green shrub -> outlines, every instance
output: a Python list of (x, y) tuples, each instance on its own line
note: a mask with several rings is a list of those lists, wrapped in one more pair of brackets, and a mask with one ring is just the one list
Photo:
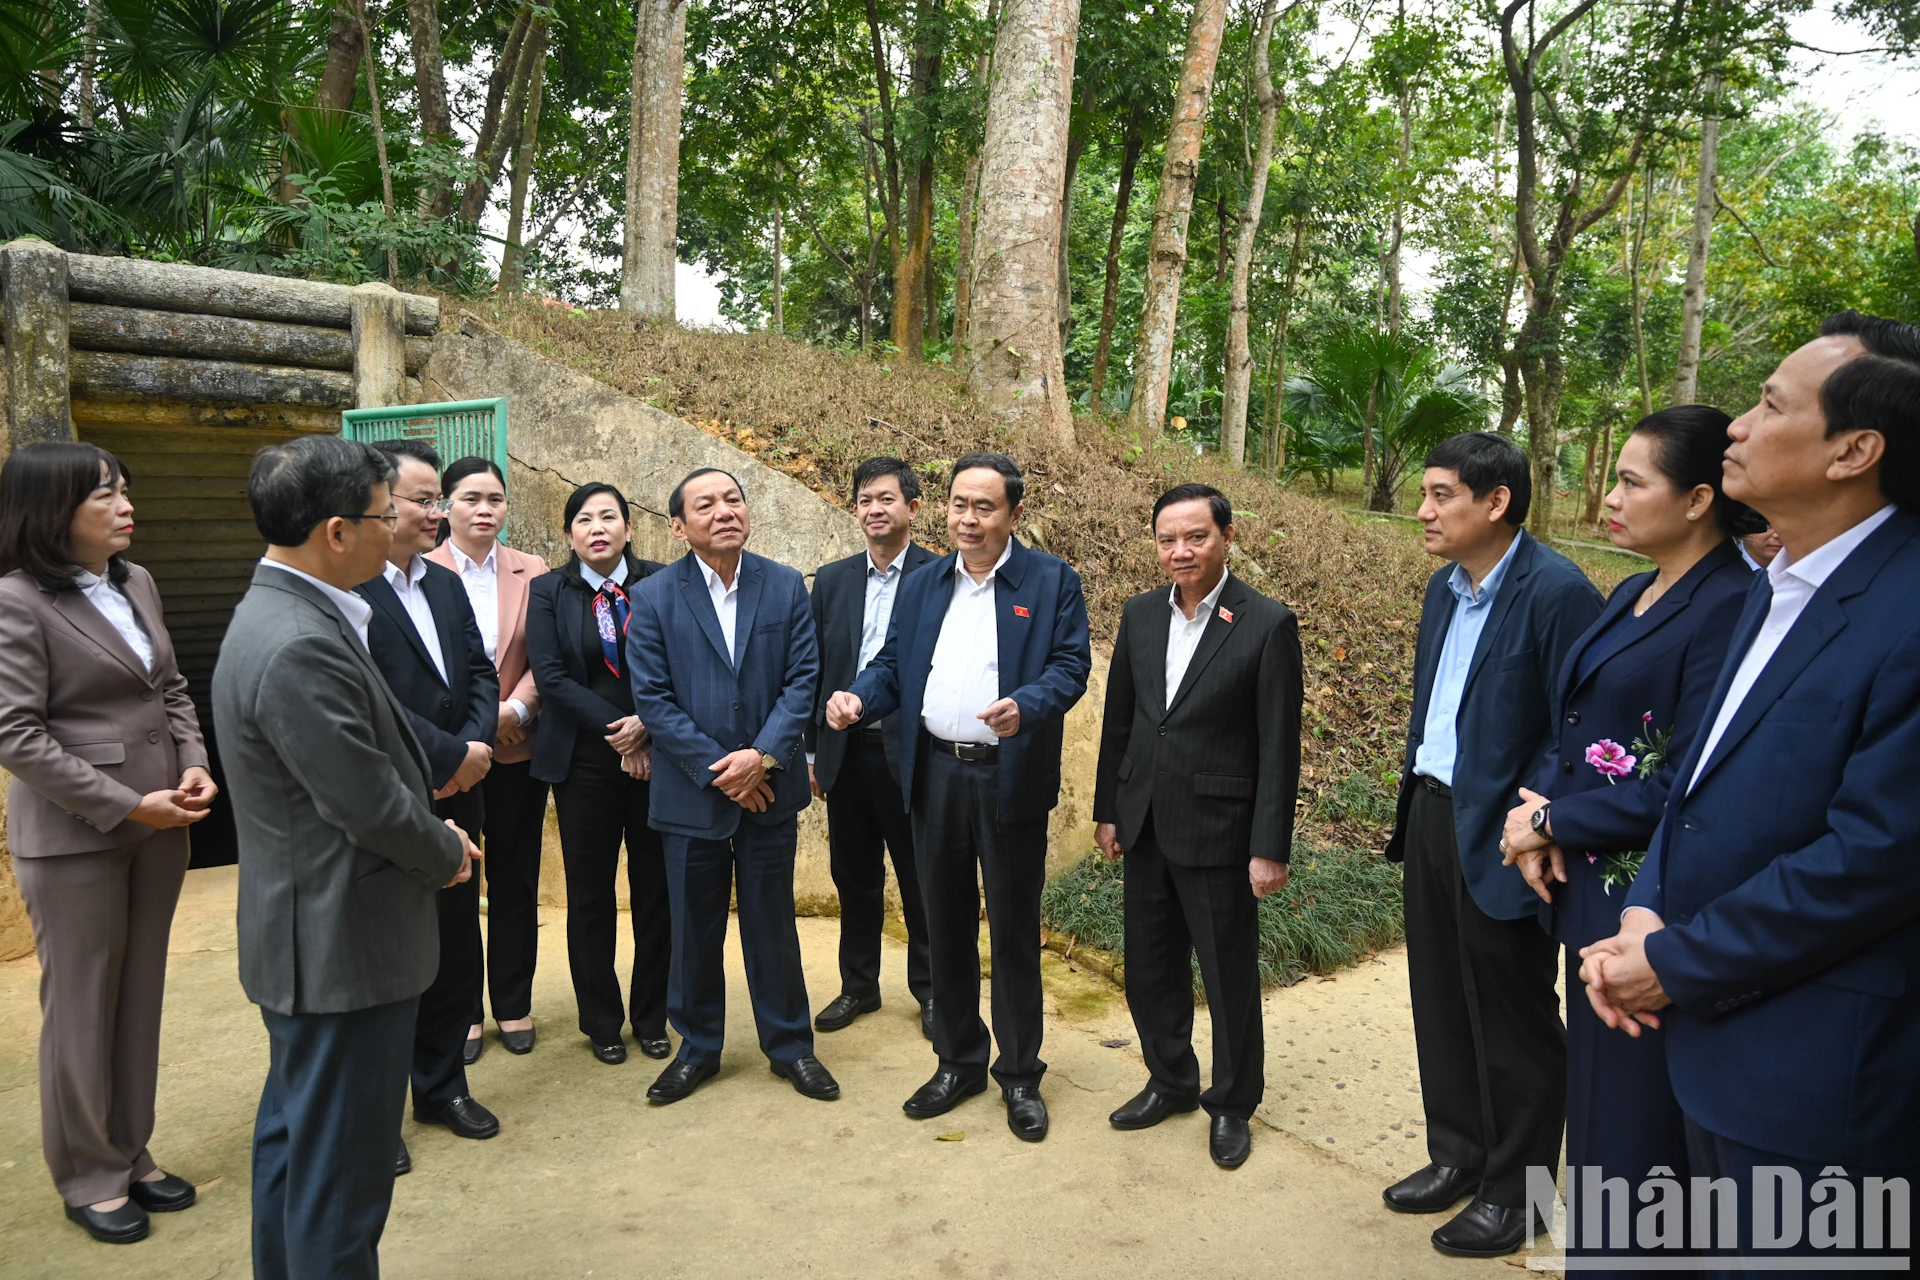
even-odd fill
[[(1295, 842), (1288, 887), (1258, 904), (1262, 986), (1289, 985), (1311, 974), (1326, 974), (1353, 964), (1364, 955), (1399, 942), (1404, 934), (1400, 867), (1367, 850), (1317, 847)], [(1048, 884), (1042, 897), (1043, 924), (1050, 930), (1111, 954), (1124, 965), (1124, 864), (1093, 854)], [(1196, 964), (1194, 978), (1196, 993), (1202, 989)]]

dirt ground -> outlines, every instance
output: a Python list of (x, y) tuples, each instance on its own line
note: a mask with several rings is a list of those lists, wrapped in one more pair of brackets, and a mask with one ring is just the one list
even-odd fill
[[(1513, 1276), (1525, 1259), (1484, 1262), (1441, 1257), (1426, 1240), (1440, 1219), (1397, 1216), (1381, 1206), (1380, 1187), (1426, 1162), (1402, 951), (1267, 997), (1268, 1090), (1249, 1164), (1229, 1174), (1208, 1161), (1205, 1117), (1197, 1112), (1138, 1134), (1112, 1131), (1105, 1117), (1146, 1080), (1123, 998), (1103, 981), (1047, 955), (1050, 1139), (1035, 1146), (1014, 1139), (992, 1091), (936, 1121), (914, 1123), (898, 1107), (935, 1066), (903, 982), (904, 947), (887, 943), (883, 1010), (817, 1043), (845, 1093), (837, 1103), (809, 1102), (768, 1072), (755, 1044), (737, 948), (730, 939), (729, 1043), (721, 1075), (684, 1103), (655, 1109), (642, 1098), (658, 1067), (636, 1052), (618, 1068), (596, 1063), (575, 1027), (564, 953), (564, 913), (543, 909), (543, 950), (534, 1001), (540, 1044), (523, 1058), (492, 1044), (470, 1075), (474, 1094), (502, 1118), (501, 1136), (480, 1144), (405, 1122), (416, 1171), (399, 1181), (381, 1253), (389, 1277), (1101, 1276)], [(38, 1151), (37, 966), (31, 958), (0, 965), (0, 1015), (10, 1030), (0, 1047), (0, 1273), (11, 1279), (137, 1276), (180, 1280), (248, 1276), (248, 1152), (267, 1039), (235, 976), (232, 868), (192, 872), (173, 930), (155, 1156), (201, 1191), (193, 1210), (157, 1217), (149, 1240), (127, 1248), (94, 1244), (64, 1218)], [(835, 995), (836, 919), (799, 921), (814, 1007)]]

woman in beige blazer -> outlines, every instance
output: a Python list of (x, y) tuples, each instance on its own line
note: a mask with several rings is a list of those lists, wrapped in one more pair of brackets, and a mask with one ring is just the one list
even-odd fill
[(49, 441), (23, 446), (0, 467), (0, 767), (11, 773), (6, 832), (15, 874), (30, 915), (41, 971), (40, 1083), (44, 1155), (70, 1218), (102, 1242), (129, 1243), (148, 1234), (148, 1213), (186, 1209), (195, 1199), (192, 1183), (160, 1170), (146, 1148), (154, 1126), (160, 1023), (170, 924), (189, 859), (188, 825), (205, 817), (215, 794), (200, 730), (162, 620), (161, 601), (149, 573), (124, 559), (134, 526), (125, 470), (113, 456), (90, 444)]
[[(443, 473), (442, 490), (449, 502), (449, 537), (427, 557), (459, 574), (472, 602), (487, 655), (496, 664), (502, 696), (492, 768), (481, 784), (485, 807), (484, 836), (487, 919), (487, 973), (493, 1014), (509, 1052), (529, 1053), (535, 1041), (530, 1001), (537, 956), (537, 904), (548, 785), (531, 777), (532, 741), (541, 704), (524, 647), (529, 582), (548, 570), (543, 560), (500, 543), (508, 509), (504, 481), (494, 462), (469, 456), (453, 462)], [(475, 1063), (483, 1050), (483, 1010), (475, 1008), (466, 1048), (466, 1063)]]

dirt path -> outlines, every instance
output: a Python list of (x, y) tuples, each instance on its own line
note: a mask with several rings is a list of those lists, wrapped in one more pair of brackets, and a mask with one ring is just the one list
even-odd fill
[[(1441, 1258), (1426, 1241), (1436, 1221), (1391, 1215), (1378, 1201), (1383, 1183), (1425, 1162), (1402, 953), (1390, 953), (1330, 980), (1310, 981), (1267, 997), (1268, 1091), (1249, 1164), (1231, 1174), (1210, 1165), (1203, 1115), (1184, 1116), (1145, 1133), (1117, 1134), (1104, 1118), (1145, 1080), (1124, 1002), (1104, 983), (1047, 957), (1050, 1140), (1034, 1147), (1014, 1140), (991, 1093), (924, 1125), (904, 1119), (898, 1106), (934, 1065), (902, 981), (904, 949), (888, 944), (884, 1010), (818, 1043), (846, 1096), (832, 1105), (806, 1101), (769, 1074), (755, 1046), (736, 949), (730, 949), (729, 1046), (721, 1076), (686, 1103), (653, 1109), (641, 1097), (656, 1068), (636, 1053), (620, 1068), (595, 1063), (572, 1027), (561, 912), (543, 912), (544, 948), (534, 1001), (542, 1038), (534, 1054), (514, 1058), (494, 1043), (470, 1074), (475, 1094), (503, 1118), (502, 1136), (480, 1144), (405, 1122), (416, 1171), (399, 1182), (382, 1250), (386, 1274), (402, 1278), (880, 1276), (1514, 1276), (1517, 1264)], [(234, 975), (231, 869), (191, 873), (173, 937), (155, 1155), (201, 1187), (198, 1206), (157, 1220), (150, 1240), (122, 1250), (93, 1244), (62, 1218), (38, 1151), (36, 965), (31, 959), (0, 965), (0, 1016), (11, 1030), (0, 1047), (0, 1272), (13, 1280), (91, 1276), (246, 1277), (248, 1265), (248, 1149), (266, 1038)], [(833, 994), (836, 920), (799, 921), (815, 1007)]]

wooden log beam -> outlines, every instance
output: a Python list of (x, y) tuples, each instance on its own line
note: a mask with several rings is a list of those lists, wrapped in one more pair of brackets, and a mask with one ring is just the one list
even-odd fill
[(354, 406), (354, 375), (344, 372), (248, 363), (75, 350), (69, 360), (72, 397), (94, 400), (135, 400), (149, 397), (213, 405), (273, 405), (336, 410)]
[[(71, 298), (81, 301), (346, 329), (349, 325), (351, 291), (347, 286), (178, 264), (74, 254), (67, 256)], [(407, 332), (427, 337), (438, 328), (439, 300), (428, 296), (404, 294)]]
[[(352, 334), (346, 330), (312, 325), (250, 320), (225, 316), (72, 302), (69, 323), (72, 346), (78, 349), (296, 366), (352, 372), (354, 357)], [(407, 337), (403, 347), (407, 373), (417, 375), (431, 357), (432, 338)]]

